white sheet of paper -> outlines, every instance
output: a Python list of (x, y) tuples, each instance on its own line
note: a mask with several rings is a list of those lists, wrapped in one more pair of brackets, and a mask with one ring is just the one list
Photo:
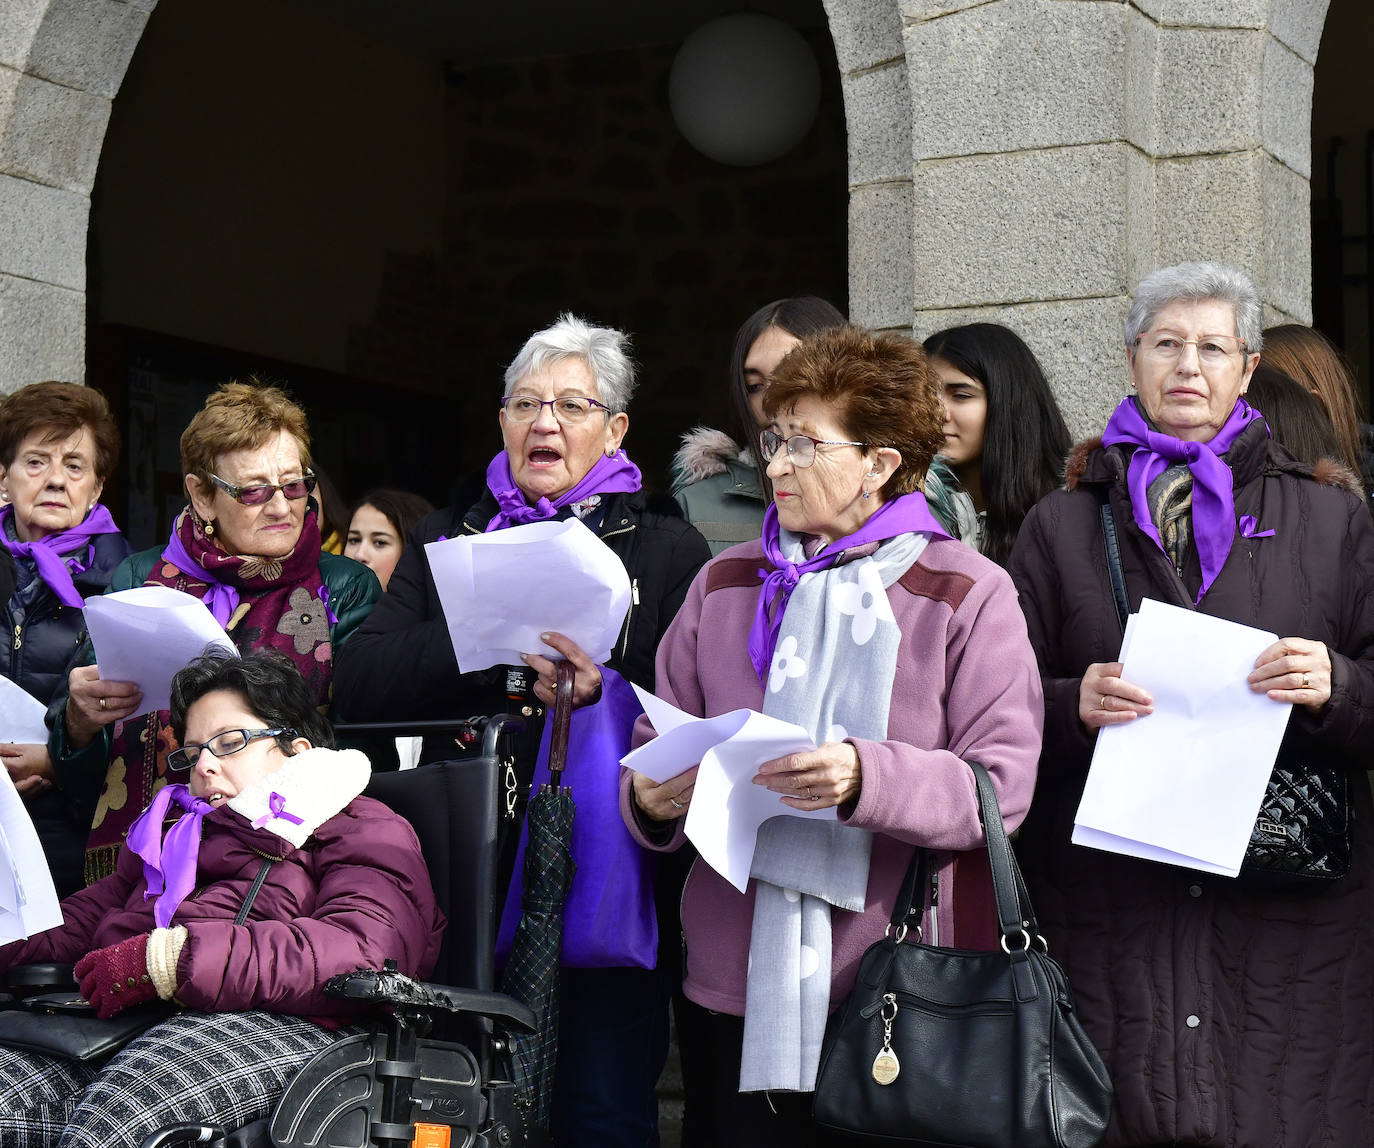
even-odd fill
[(61, 924), (63, 919), (45, 855), (27, 810), (7, 771), (0, 769), (0, 945), (24, 938)]
[(460, 537), (427, 544), (425, 549), (460, 670), (468, 672), (498, 665), (521, 665), (520, 653), (540, 653), (555, 659), (562, 656), (543, 643), (539, 635), (549, 630), (566, 635), (598, 663), (608, 660), (630, 605), (632, 585), (620, 559), (585, 524), (575, 519), (530, 523), (484, 534)]
[(199, 598), (162, 585), (149, 585), (87, 599), (84, 612), (102, 680), (134, 682), (142, 692), (142, 713), (170, 708), (170, 686), (173, 675), (209, 647), (219, 647), (238, 657), (232, 641)]
[(47, 744), (48, 732), (45, 722), (46, 706), (6, 677), (0, 676), (0, 741), (24, 744)]
[(1076, 843), (1234, 877), (1238, 872), (1292, 708), (1251, 691), (1246, 679), (1258, 654), (1277, 639), (1277, 635), (1145, 598), (1128, 626), (1122, 649), (1123, 677), (1147, 689), (1154, 698), (1154, 714), (1101, 730), (1071, 839)]
[(743, 893), (747, 885), (760, 824), (777, 816), (792, 816), (833, 821), (838, 816), (834, 806), (815, 811), (799, 810), (783, 805), (778, 794), (751, 782), (760, 764), (786, 754), (817, 748), (804, 728), (749, 709), (739, 709), (711, 718), (695, 718), (635, 685), (635, 691), (659, 736), (628, 754), (621, 764), (661, 783), (700, 763), (683, 830), (707, 863)]

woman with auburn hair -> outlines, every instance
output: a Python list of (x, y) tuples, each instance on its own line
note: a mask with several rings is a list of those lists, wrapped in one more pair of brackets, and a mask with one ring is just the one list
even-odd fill
[(924, 346), (940, 379), (944, 408), (944, 444), (939, 451), (963, 487), (954, 496), (969, 509), (960, 516), (960, 538), (1005, 567), (1022, 521), (1036, 501), (1060, 485), (1072, 439), (1038, 360), (1022, 339), (1010, 329), (994, 323), (976, 323), (945, 329), (925, 339)]
[(1316, 329), (1298, 324), (1280, 324), (1264, 330), (1262, 361), (1287, 375), (1316, 397), (1330, 418), (1339, 448), (1339, 460), (1358, 474), (1362, 474), (1366, 490), (1374, 489), (1374, 478), (1365, 462), (1351, 368), (1339, 349)]
[[(121, 439), (109, 405), (98, 391), (71, 383), (50, 381), (28, 385), (4, 399), (0, 411), (0, 540), (15, 562), (16, 584), (3, 601), (3, 623), (7, 636), (0, 672), (47, 707), (64, 688), (68, 669), (85, 632), (84, 600), (103, 592), (115, 568), (127, 557), (130, 547), (99, 497), (117, 461)], [(82, 886), (84, 849), (99, 785), (78, 773), (56, 769), (46, 744), (0, 744), (0, 755), (35, 824), (59, 898)]]
[[(1001, 568), (944, 533), (919, 488), (942, 437), (943, 408), (925, 351), (910, 337), (843, 327), (808, 337), (777, 366), (764, 400), (770, 422), (759, 438), (774, 493), (760, 539), (718, 555), (699, 573), (657, 652), (657, 694), (694, 716), (715, 716), (745, 706), (804, 726), (819, 749), (763, 762), (752, 780), (793, 810), (836, 810), (838, 821), (778, 817), (765, 823), (744, 894), (698, 859), (681, 897), (688, 997), (709, 1087), (691, 1114), (699, 1141), (723, 1148), (771, 1143), (829, 1144), (810, 1113), (826, 1017), (850, 993), (863, 951), (883, 934), (915, 849), (929, 849), (936, 878), (924, 895), (925, 938), (962, 947), (996, 948), (988, 870), (958, 860), (984, 843), (970, 760), (982, 762), (992, 775), (1009, 829), (1016, 826), (1030, 805), (1040, 741), (1041, 698), (1036, 664), (1010, 578)], [(681, 848), (697, 775), (696, 766), (661, 784), (627, 770), (622, 777), (622, 815), (643, 846), (665, 852)], [(653, 736), (641, 717), (636, 741)], [(779, 1039), (766, 1034), (774, 1030), (805, 1035)]]
[[(310, 439), (305, 413), (283, 390), (254, 381), (226, 383), (212, 394), (181, 436), (181, 458), (188, 504), (176, 518), (168, 542), (129, 557), (113, 573), (108, 592), (156, 583), (200, 597), (240, 651), (274, 648), (297, 665), (320, 707), (331, 706), (334, 656), (381, 595), (374, 574), (352, 560), (322, 552), (310, 459)], [(95, 880), (111, 872), (128, 827), (167, 780), (167, 754), (177, 746), (167, 711), (146, 712), (134, 683), (104, 679), (88, 646), (82, 665), (75, 667), (48, 745), (54, 761), (104, 790), (96, 807), (87, 855), (87, 880)]]

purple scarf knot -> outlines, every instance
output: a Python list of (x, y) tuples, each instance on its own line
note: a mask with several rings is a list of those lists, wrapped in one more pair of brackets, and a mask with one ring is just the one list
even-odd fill
[(642, 475), (622, 449), (610, 456), (602, 455), (577, 484), (553, 500), (543, 496), (532, 506), (527, 503), (525, 495), (516, 485), (511, 474), (508, 453), (503, 450), (496, 455), (488, 466), (486, 474), (487, 486), (496, 499), (499, 509), (486, 526), (486, 533), (512, 526), (551, 519), (564, 507), (596, 495), (611, 493), (629, 493), (642, 489)]
[(279, 819), (301, 826), (305, 820), (285, 810), (285, 798), (275, 791), (270, 794), (269, 801), (269, 811), (255, 819), (251, 824), (253, 829), (261, 829), (274, 819)]
[(1146, 422), (1134, 397), (1126, 396), (1112, 414), (1103, 436), (1104, 447), (1120, 444), (1134, 447), (1128, 469), (1127, 482), (1135, 523), (1161, 550), (1165, 549), (1149, 511), (1148, 492), (1150, 485), (1172, 464), (1185, 463), (1195, 481), (1192, 505), (1193, 530), (1203, 579), (1194, 604), (1199, 604), (1220, 572), (1228, 556), (1236, 531), (1233, 474), (1223, 457), (1247, 426), (1262, 417), (1241, 397), (1214, 438), (1206, 442), (1187, 442), (1155, 430)]
[(930, 512), (923, 494), (917, 491), (884, 503), (854, 532), (828, 544), (812, 557), (800, 563), (792, 563), (781, 550), (781, 531), (775, 503), (770, 503), (765, 512), (761, 542), (773, 570), (760, 569), (761, 586), (748, 642), (750, 660), (762, 685), (767, 680), (788, 600), (803, 575), (827, 568), (837, 562), (845, 551), (906, 534), (919, 532), (946, 539), (950, 537)]
[(89, 568), (86, 553), (91, 537), (102, 534), (119, 532), (107, 508), (97, 502), (82, 522), (68, 530), (48, 535), (30, 542), (9, 539), (9, 519), (15, 514), (13, 505), (7, 505), (0, 509), (0, 540), (15, 557), (29, 557), (34, 563), (39, 577), (63, 605), (79, 609), (84, 606), (84, 599), (74, 585), (73, 576)]
[[(154, 907), (154, 920), (157, 927), (167, 928), (178, 907), (194, 887), (204, 816), (213, 811), (214, 806), (209, 802), (193, 796), (186, 784), (170, 784), (161, 788), (148, 806), (130, 828), (127, 838), (129, 849), (142, 859), (146, 888), (143, 899), (158, 898)], [(185, 811), (163, 836), (161, 830), (172, 802)]]
[(202, 599), (216, 621), (227, 629), (228, 623), (241, 600), (238, 589), (220, 581), (196, 561), (187, 550), (174, 527), (161, 557), (189, 577), (207, 585), (207, 590)]

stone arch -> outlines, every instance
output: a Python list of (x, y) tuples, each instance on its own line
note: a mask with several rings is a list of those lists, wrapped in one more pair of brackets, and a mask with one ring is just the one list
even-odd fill
[(77, 381), (84, 379), (87, 232), (91, 190), (112, 104), (156, 0), (8, 0), (0, 11), (0, 391), (49, 377)]

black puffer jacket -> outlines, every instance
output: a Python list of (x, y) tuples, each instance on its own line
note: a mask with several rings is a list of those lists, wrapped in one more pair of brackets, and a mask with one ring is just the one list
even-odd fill
[(1043, 675), (1046, 717), (1040, 781), (1017, 845), (1037, 912), (1053, 952), (1069, 973), (1084, 1024), (1104, 1055), (1117, 1090), (1108, 1146), (1179, 1144), (1237, 1148), (1374, 1145), (1374, 810), (1365, 771), (1374, 760), (1374, 529), (1352, 474), (1332, 463), (1309, 469), (1269, 441), (1263, 421), (1248, 426), (1225, 457), (1234, 475), (1236, 516), (1252, 515), (1273, 537), (1236, 538), (1224, 567), (1197, 610), (1279, 634), (1325, 642), (1332, 661), (1332, 696), (1320, 717), (1294, 707), (1285, 746), (1301, 753), (1331, 755), (1349, 764), (1356, 815), (1352, 872), (1331, 889), (1301, 895), (1257, 891), (1233, 880), (1070, 845), (1070, 834), (1095, 740), (1077, 718), (1079, 682), (1089, 663), (1115, 661), (1122, 641), (1106, 567), (1097, 492), (1109, 491), (1132, 610), (1145, 595), (1190, 610), (1200, 580), (1195, 557), (1181, 580), (1160, 548), (1134, 524), (1125, 480), (1128, 448), (1081, 447), (1070, 464), (1067, 487), (1038, 502), (1022, 528), (1010, 563)]
[[(65, 690), (70, 664), (86, 633), (82, 610), (62, 605), (38, 575), (33, 560), (23, 557), (16, 560), (17, 586), (3, 605), (5, 655), (0, 672), (46, 705)], [(28, 800), (28, 808), (45, 850), (59, 897), (68, 895), (83, 885), (83, 854), (89, 829), (89, 806), (83, 805), (58, 786)], [(102, 595), (114, 570), (131, 551), (122, 533), (100, 534), (91, 539), (88, 569), (73, 576), (74, 585), (84, 598)]]

